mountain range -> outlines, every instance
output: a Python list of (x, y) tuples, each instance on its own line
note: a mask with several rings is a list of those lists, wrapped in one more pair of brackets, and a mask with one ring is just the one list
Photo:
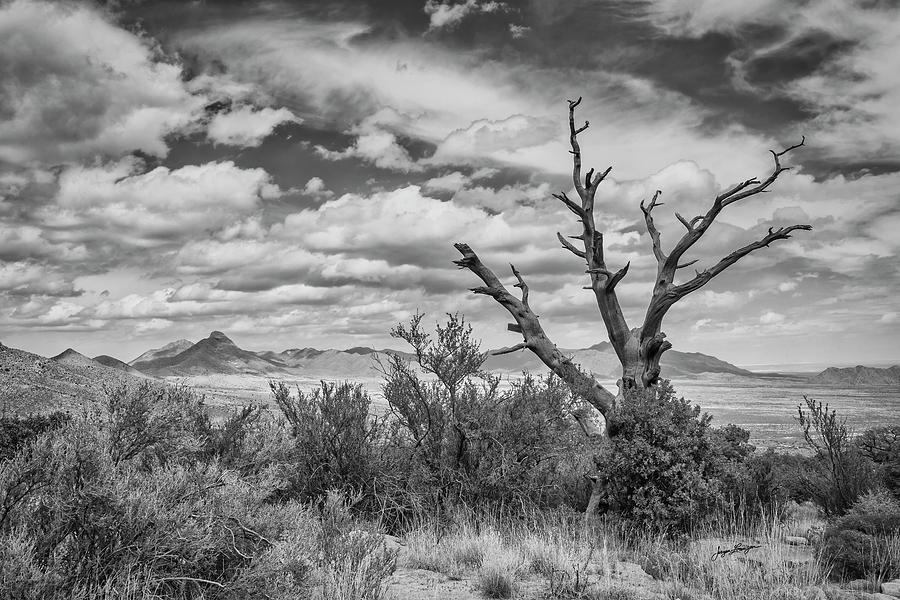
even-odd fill
[[(182, 340), (146, 352), (129, 363), (132, 368), (156, 377), (170, 377), (204, 375), (210, 374), (259, 375), (298, 374), (313, 377), (344, 378), (378, 376), (377, 361), (389, 354), (399, 354), (409, 358), (413, 356), (397, 351), (358, 347), (345, 350), (321, 350), (313, 348), (294, 348), (281, 351), (251, 351), (240, 348), (222, 332), (215, 331), (195, 344)], [(721, 373), (744, 376), (754, 376), (751, 372), (711, 356), (698, 353), (686, 353), (670, 350), (662, 359), (662, 368), (667, 377), (689, 377), (705, 373)], [(605, 342), (583, 349), (565, 350), (575, 361), (602, 378), (616, 378), (619, 368), (618, 360), (610, 344)], [(515, 374), (524, 371), (538, 372), (547, 369), (530, 351), (498, 356), (489, 355), (484, 368), (493, 372)]]
[[(90, 358), (70, 348), (52, 358), (48, 358), (0, 345), (0, 403), (12, 397), (19, 410), (39, 410), (50, 404), (65, 406), (80, 398), (93, 395), (105, 386), (130, 381), (135, 382), (148, 379), (180, 378), (198, 386), (203, 379), (240, 381), (255, 380), (265, 387), (269, 378), (318, 380), (371, 380), (381, 378), (377, 362), (393, 354), (412, 360), (412, 354), (397, 351), (357, 347), (344, 350), (307, 348), (292, 348), (281, 351), (252, 351), (241, 348), (222, 332), (216, 331), (196, 343), (182, 339), (147, 351), (128, 363), (105, 354)], [(662, 371), (664, 378), (689, 379), (705, 374), (745, 377), (770, 377), (774, 374), (756, 374), (709, 355), (669, 350), (662, 359)], [(900, 365), (884, 369), (858, 366), (850, 368), (830, 368), (813, 376), (790, 376), (799, 381), (808, 381), (815, 385), (854, 387), (872, 385), (900, 386)], [(562, 351), (601, 380), (618, 379), (619, 363), (608, 341), (587, 348)], [(523, 351), (499, 356), (489, 355), (484, 367), (490, 372), (515, 376), (525, 371), (546, 373), (546, 368), (531, 352)]]

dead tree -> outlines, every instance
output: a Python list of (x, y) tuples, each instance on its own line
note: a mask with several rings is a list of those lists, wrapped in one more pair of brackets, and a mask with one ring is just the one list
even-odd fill
[(706, 212), (688, 219), (676, 212), (676, 216), (686, 230), (668, 253), (663, 248), (660, 233), (654, 223), (652, 211), (663, 204), (658, 201), (661, 193), (657, 191), (649, 201), (639, 203), (657, 262), (657, 276), (642, 325), (632, 328), (628, 326), (616, 294), (616, 287), (628, 273), (630, 262), (614, 272), (607, 264), (604, 255), (603, 233), (597, 230), (594, 215), (596, 190), (612, 169), (597, 173), (592, 169), (582, 176), (582, 155), (577, 137), (589, 127), (588, 121), (576, 128), (575, 109), (581, 103), (580, 99), (568, 102), (571, 152), (573, 159), (573, 180), (580, 202), (573, 201), (565, 192), (553, 195), (577, 216), (582, 231), (569, 239), (579, 240), (577, 245), (558, 232), (557, 237), (564, 248), (585, 262), (592, 290), (610, 341), (623, 368), (617, 396), (611, 393), (560, 351), (545, 333), (538, 318), (529, 305), (529, 288), (520, 272), (510, 264), (521, 298), (513, 295), (490, 268), (483, 263), (469, 245), (460, 242), (454, 245), (463, 256), (454, 263), (473, 272), (485, 284), (470, 291), (491, 297), (511, 314), (515, 322), (508, 325), (509, 330), (522, 334), (523, 342), (494, 353), (501, 354), (527, 349), (531, 351), (572, 389), (573, 393), (587, 401), (606, 417), (629, 388), (656, 386), (660, 376), (660, 357), (672, 346), (661, 329), (664, 317), (675, 303), (700, 288), (743, 257), (776, 241), (789, 238), (794, 230), (811, 230), (811, 225), (795, 225), (769, 229), (765, 236), (734, 251), (709, 268), (694, 271), (695, 275), (686, 281), (676, 283), (676, 274), (699, 260), (685, 260), (685, 254), (705, 234), (721, 212), (730, 205), (765, 192), (788, 167), (782, 166), (781, 157), (804, 144), (804, 140), (779, 152), (772, 151), (775, 167), (765, 179), (750, 178), (717, 194)]

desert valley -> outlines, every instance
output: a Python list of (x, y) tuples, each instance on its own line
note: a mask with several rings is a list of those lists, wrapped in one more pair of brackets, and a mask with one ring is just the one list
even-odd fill
[[(221, 416), (247, 404), (271, 405), (270, 381), (283, 381), (304, 390), (316, 388), (321, 380), (361, 382), (373, 398), (375, 408), (386, 409), (381, 393), (380, 365), (388, 354), (399, 354), (411, 360), (414, 356), (397, 351), (357, 347), (344, 350), (307, 348), (292, 348), (281, 351), (252, 351), (241, 348), (224, 333), (216, 331), (195, 343), (184, 338), (150, 350), (127, 362), (106, 354), (89, 358), (70, 348), (50, 358), (3, 346), (0, 350), (0, 403), (6, 411), (21, 414), (58, 409), (73, 410), (105, 386), (128, 380), (150, 379), (187, 387), (198, 392), (213, 415)], [(857, 428), (900, 422), (900, 366), (882, 368), (861, 366), (846, 368), (830, 367), (819, 372), (753, 372), (705, 354), (671, 351), (662, 360), (663, 375), (672, 381), (677, 392), (712, 415), (716, 425), (733, 423), (751, 431), (752, 441), (760, 447), (800, 448), (802, 435), (795, 421), (796, 410), (805, 395), (826, 403)], [(604, 342), (587, 348), (563, 350), (611, 390), (615, 390), (618, 361), (610, 345)], [(523, 373), (546, 374), (548, 370), (529, 352), (488, 357), (486, 371), (502, 376), (504, 386), (521, 377)]]

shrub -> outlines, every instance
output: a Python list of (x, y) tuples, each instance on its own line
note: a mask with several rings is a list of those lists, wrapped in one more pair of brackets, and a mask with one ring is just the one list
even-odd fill
[(860, 578), (889, 579), (900, 576), (900, 503), (886, 491), (874, 491), (860, 497), (844, 516), (836, 520), (826, 529), (821, 550), (822, 557), (834, 566), (833, 572), (838, 576), (850, 579)]
[(251, 405), (240, 407), (232, 411), (221, 425), (213, 425), (207, 413), (203, 412), (195, 417), (194, 430), (200, 441), (199, 458), (206, 461), (213, 460), (224, 466), (238, 468), (244, 471), (256, 467), (256, 455), (261, 451), (265, 441), (265, 436), (254, 436), (258, 431), (262, 412), (260, 406)]
[(497, 559), (491, 559), (484, 564), (479, 571), (474, 585), (488, 598), (506, 599), (514, 597), (518, 588), (515, 567)]
[[(295, 503), (272, 508), (264, 503), (278, 483), (267, 468), (252, 477), (242, 477), (211, 462), (196, 462), (196, 439), (187, 432), (190, 424), (169, 418), (185, 406), (158, 407), (147, 398), (174, 398), (170, 395), (146, 395), (143, 388), (133, 388), (104, 405), (34, 439), (0, 465), (0, 598), (27, 598), (130, 597), (191, 597), (250, 598), (277, 597), (277, 589), (298, 591), (305, 583), (305, 566), (315, 555), (315, 531), (305, 509)], [(290, 557), (281, 542), (286, 537), (312, 539), (313, 544), (295, 544)]]
[(577, 504), (587, 499), (585, 474), (591, 470), (591, 446), (574, 425), (573, 412), (580, 407), (567, 388), (555, 377), (537, 379), (527, 375), (501, 391), (500, 380), (481, 371), (486, 357), (465, 321), (456, 315), (448, 315), (448, 323), (438, 326), (434, 337), (424, 332), (420, 313), (406, 325), (398, 325), (391, 334), (412, 346), (414, 361), (394, 353), (382, 366), (383, 392), (395, 424), (391, 441), (397, 466), (405, 470), (405, 489), (387, 492), (409, 508), (435, 502), (441, 505), (460, 503), (511, 506)]
[(777, 513), (789, 500), (800, 501), (809, 499), (809, 492), (798, 482), (808, 460), (801, 456), (777, 452), (770, 448), (764, 452), (751, 455), (745, 463), (746, 477), (739, 492), (740, 502), (745, 506), (755, 508), (754, 512), (769, 514)]
[(60, 412), (55, 412), (47, 415), (11, 416), (0, 416), (0, 461), (12, 458), (16, 453), (20, 449), (27, 443), (45, 432), (59, 428), (70, 420), (70, 415)]
[(170, 460), (176, 460), (195, 454), (200, 447), (195, 432), (197, 423), (202, 420), (204, 413), (199, 399), (186, 388), (162, 385), (147, 380), (137, 384), (125, 383), (104, 389), (98, 404), (93, 407), (96, 413), (88, 417), (95, 420), (101, 427), (107, 452), (114, 465), (137, 457), (144, 468), (149, 468), (152, 463), (164, 463)]
[(341, 534), (331, 545), (331, 550), (326, 556), (323, 568), (323, 582), (322, 591), (323, 597), (336, 600), (379, 600), (385, 596), (386, 591), (384, 583), (386, 579), (394, 570), (396, 562), (396, 553), (387, 548), (382, 537), (368, 532), (358, 530)]
[(371, 401), (361, 384), (344, 383), (338, 384), (322, 381), (320, 387), (307, 394), (298, 388), (294, 396), (284, 382), (274, 382), (270, 384), (274, 399), (288, 423), (294, 448), (291, 458), (291, 469), (285, 473), (290, 482), (284, 494), (305, 500), (322, 499), (330, 489), (355, 490), (370, 488), (380, 448), (384, 425), (382, 419), (370, 416)]
[(799, 406), (797, 419), (803, 429), (805, 441), (815, 455), (806, 461), (800, 474), (800, 483), (808, 492), (809, 497), (829, 516), (844, 514), (855, 501), (875, 483), (874, 466), (852, 441), (852, 436), (845, 419), (840, 418), (827, 405), (804, 396), (805, 406)]
[(900, 426), (885, 426), (867, 430), (856, 439), (856, 445), (867, 459), (876, 465), (880, 479), (884, 486), (897, 497), (900, 498)]
[(703, 515), (714, 502), (717, 488), (708, 433), (711, 418), (682, 398), (677, 398), (670, 384), (664, 380), (658, 387), (647, 390), (636, 389), (628, 391), (624, 402), (620, 402), (609, 421), (610, 443), (604, 448), (599, 461), (602, 488), (608, 508), (638, 525), (658, 528), (685, 529)]
[(755, 446), (749, 443), (750, 432), (733, 424), (729, 424), (724, 427), (710, 428), (706, 432), (709, 448), (710, 474), (717, 480), (723, 497), (733, 504), (742, 505), (746, 504), (748, 489), (751, 485), (752, 478), (750, 466), (747, 460), (754, 454)]

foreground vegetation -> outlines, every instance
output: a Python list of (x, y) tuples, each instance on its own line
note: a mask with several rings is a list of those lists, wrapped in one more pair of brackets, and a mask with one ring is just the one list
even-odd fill
[[(574, 417), (588, 410), (556, 379), (524, 378), (507, 388), (480, 370), (484, 358), (464, 321), (454, 316), (431, 336), (422, 331), (420, 316), (392, 333), (410, 344), (417, 359), (412, 365), (395, 356), (381, 365), (389, 412), (373, 417), (368, 395), (359, 385), (326, 383), (310, 394), (272, 382), (277, 414), (258, 407), (244, 407), (219, 424), (211, 422), (200, 399), (183, 389), (140, 384), (106, 390), (79, 413), (0, 419), (0, 598), (275, 598), (376, 599), (403, 592), (390, 578), (395, 569), (421, 569), (469, 582), (483, 597), (610, 598), (760, 598), (835, 597), (827, 583), (860, 579), (872, 589), (900, 574), (900, 427), (881, 427), (855, 436), (829, 408), (807, 399), (797, 412), (810, 452), (802, 456), (754, 452), (747, 432), (733, 426), (713, 428), (708, 417), (676, 395), (668, 384), (632, 394), (607, 423), (616, 436), (604, 441), (585, 435)], [(601, 516), (585, 520), (582, 514), (593, 491), (600, 501)], [(801, 561), (790, 544), (812, 544)]]

